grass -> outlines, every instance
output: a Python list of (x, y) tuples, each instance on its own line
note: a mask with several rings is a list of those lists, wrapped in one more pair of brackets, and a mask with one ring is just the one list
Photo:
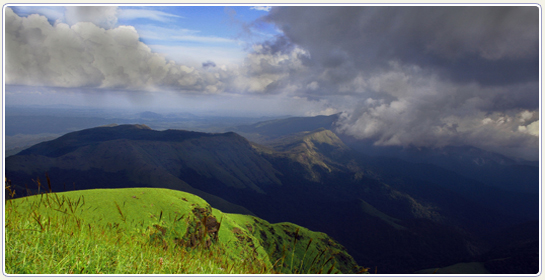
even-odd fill
[[(322, 233), (318, 233), (289, 223), (272, 224), (252, 216), (222, 213), (197, 196), (175, 190), (140, 188), (121, 189), (98, 189), (57, 193), (45, 193), (6, 201), (5, 211), (5, 271), (9, 274), (258, 274), (293, 273), (338, 273), (342, 271), (362, 271), (341, 246)], [(6, 193), (12, 192), (9, 182), (6, 182)]]

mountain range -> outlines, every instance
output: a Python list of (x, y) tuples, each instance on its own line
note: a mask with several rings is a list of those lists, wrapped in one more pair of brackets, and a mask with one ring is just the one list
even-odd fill
[(455, 172), (467, 178), (473, 179), (485, 184), (507, 190), (537, 194), (540, 189), (536, 187), (539, 183), (539, 162), (520, 159), (512, 159), (496, 153), (470, 146), (419, 147), (413, 146), (375, 146), (372, 139), (358, 139), (350, 135), (340, 132), (336, 132), (340, 114), (335, 114), (328, 116), (304, 117), (296, 117), (268, 120), (248, 125), (241, 125), (230, 128), (253, 142), (266, 144), (284, 136), (303, 131), (310, 131), (322, 128), (334, 131), (343, 142), (351, 148), (361, 153), (377, 157), (383, 157), (401, 159), (408, 162), (430, 164), (435, 165), (447, 170)]
[[(254, 215), (272, 223), (291, 222), (316, 231), (324, 232), (343, 245), (360, 266), (375, 268), (378, 273), (412, 273), (420, 270), (468, 262), (478, 262), (492, 273), (537, 273), (539, 237), (535, 224), (539, 217), (539, 191), (533, 174), (537, 168), (531, 164), (512, 161), (502, 165), (489, 164), (490, 154), (454, 150), (455, 154), (476, 154), (483, 159), (481, 166), (490, 166), (489, 173), (500, 167), (510, 171), (512, 181), (516, 182), (517, 170), (522, 166), (528, 177), (517, 190), (512, 184), (493, 184), (485, 177), (478, 179), (478, 173), (460, 174), (471, 160), (447, 155), (443, 158), (427, 155), (409, 160), (401, 156), (367, 155), (345, 136), (333, 132), (337, 115), (309, 118), (291, 118), (235, 127), (227, 133), (206, 133), (182, 130), (153, 130), (144, 125), (115, 125), (99, 127), (69, 133), (54, 140), (40, 143), (6, 159), (6, 177), (12, 181), (20, 195), (39, 192), (37, 181), (44, 182), (46, 172), (51, 179), (53, 191), (80, 189), (149, 187), (179, 190), (194, 194), (206, 200), (213, 207), (225, 212)], [(445, 158), (461, 164), (444, 166), (433, 161), (447, 162)], [(434, 156), (438, 151), (429, 151)]]

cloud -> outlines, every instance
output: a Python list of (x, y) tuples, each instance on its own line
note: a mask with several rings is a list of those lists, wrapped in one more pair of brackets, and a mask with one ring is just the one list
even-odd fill
[[(239, 30), (235, 38), (246, 44), (248, 49), (251, 49), (254, 44), (260, 45), (263, 41), (275, 36), (278, 32), (274, 27), (274, 25), (268, 23), (258, 18), (257, 20), (252, 21), (248, 21), (248, 15), (245, 13), (237, 14), (236, 10), (230, 7), (225, 7), (224, 12), (228, 19), (227, 24)], [(258, 9), (264, 11), (269, 8), (263, 7)], [(249, 9), (257, 9), (253, 7)]]
[(264, 11), (268, 12), (270, 11), (272, 7), (270, 6), (256, 6), (249, 8), (253, 10)]
[(262, 56), (255, 72), (270, 73), (279, 66), (266, 68), (271, 58), (285, 56), (298, 49), (301, 55), (282, 61), (283, 71), (290, 75), (276, 75), (271, 83), (276, 93), (289, 88), (306, 99), (329, 99), (333, 96), (350, 96), (357, 100), (350, 106), (331, 106), (336, 110), (345, 112), (338, 124), (338, 131), (363, 139), (372, 139), (376, 145), (410, 145), (423, 146), (472, 145), (505, 153), (510, 149), (536, 158), (538, 147), (535, 124), (539, 102), (539, 11), (537, 7), (492, 6), (445, 7), (299, 7), (273, 7), (264, 20), (277, 26), (284, 33), (274, 41), (264, 42), (260, 49), (253, 50)]
[(539, 136), (539, 121), (534, 121), (534, 122), (526, 126), (519, 126), (518, 129), (519, 131), (530, 134), (530, 135)]
[(149, 40), (165, 40), (170, 41), (173, 36), (182, 36), (193, 35), (199, 33), (199, 30), (194, 30), (182, 28), (174, 28), (164, 27), (148, 24), (143, 24), (137, 26), (139, 34), (142, 39)]
[(61, 22), (52, 26), (44, 16), (34, 15), (19, 17), (8, 7), (6, 13), (6, 52), (10, 54), (6, 59), (6, 84), (64, 87), (89, 87), (149, 90), (160, 88), (173, 88), (180, 91), (215, 92), (222, 88), (222, 82), (212, 73), (203, 73), (191, 70), (191, 68), (168, 61), (163, 56), (152, 52), (150, 48), (139, 40), (139, 36), (134, 27), (126, 26), (104, 29), (91, 22), (78, 22), (70, 26)]
[(440, 147), (450, 145), (470, 145), (512, 156), (536, 160), (539, 139), (536, 130), (539, 102), (539, 81), (521, 81), (509, 84), (492, 84), (448, 79), (424, 66), (392, 61), (379, 70), (359, 69), (341, 57), (339, 63), (330, 61), (325, 65), (311, 52), (295, 44), (285, 37), (255, 47), (253, 52), (248, 56), (244, 69), (248, 72), (237, 80), (252, 78), (239, 82), (248, 86), (245, 90), (249, 92), (275, 94), (288, 92), (303, 99), (328, 101), (322, 110), (307, 111), (308, 116), (344, 112), (337, 124), (337, 131), (361, 139), (371, 139), (375, 145), (418, 146)]
[(288, 39), (310, 53), (315, 64), (328, 69), (347, 69), (363, 71), (375, 71), (388, 68), (391, 61), (403, 64), (413, 64), (440, 73), (447, 78), (463, 81), (475, 81), (488, 84), (503, 84), (538, 79), (539, 31), (539, 7), (488, 6), (450, 7), (443, 6), (427, 7), (398, 7), (394, 6), (378, 7), (332, 7), (328, 6), (312, 7), (273, 7), (264, 20), (277, 25)]
[(118, 18), (126, 20), (143, 19), (147, 19), (162, 22), (168, 22), (174, 19), (179, 18), (184, 18), (181, 16), (164, 12), (155, 10), (145, 9), (132, 9), (118, 9)]
[(187, 35), (184, 35), (180, 36), (173, 36), (170, 38), (175, 40), (182, 41), (187, 41), (203, 43), (237, 43), (237, 41), (232, 39), (225, 38), (214, 36), (203, 36)]
[(28, 15), (37, 13), (46, 16), (49, 20), (49, 21), (54, 23), (54, 22), (58, 20), (62, 20), (64, 17), (65, 8), (63, 7), (58, 6), (54, 7), (36, 6), (19, 6), (15, 7), (11, 8), (16, 11), (19, 14)]
[(218, 66), (226, 66), (235, 67), (241, 63), (244, 59), (246, 54), (239, 48), (222, 46), (183, 46), (175, 45), (171, 46), (167, 45), (149, 45), (153, 50), (170, 60), (176, 61), (177, 63), (196, 68), (202, 66), (202, 62), (210, 60), (215, 62)]
[(215, 36), (198, 36), (199, 30), (186, 29), (182, 28), (172, 28), (156, 26), (154, 25), (145, 24), (143, 25), (137, 25), (139, 36), (144, 40), (167, 41), (172, 45), (173, 43), (178, 42), (186, 41), (187, 42), (193, 42), (210, 44), (238, 44), (237, 40), (233, 39)]
[[(512, 150), (510, 156), (516, 155), (520, 157), (522, 152), (526, 156), (536, 159), (539, 140), (535, 124), (538, 114), (538, 83), (534, 82), (506, 87), (480, 85), (476, 83), (460, 84), (440, 79), (437, 75), (427, 75), (413, 68), (409, 69), (399, 66), (390, 71), (379, 73), (363, 81), (359, 86), (363, 93), (376, 92), (375, 96), (360, 99), (359, 103), (351, 109), (345, 110), (337, 124), (337, 131), (362, 139), (372, 139), (375, 145), (388, 146), (417, 146), (440, 147), (450, 145), (470, 145), (506, 154), (509, 146)], [(517, 100), (516, 93), (536, 99), (536, 103), (528, 103), (524, 100)]]
[[(215, 61), (219, 65), (225, 65), (239, 63), (243, 60), (245, 54), (238, 41), (233, 39), (210, 36), (198, 36), (199, 30), (169, 27), (161, 27), (153, 25), (145, 24), (136, 26), (140, 39), (156, 52), (160, 53), (169, 59), (185, 65), (190, 65), (193, 67), (200, 67), (202, 62), (209, 60)], [(190, 41), (192, 44), (185, 43)]]
[(247, 55), (242, 65), (233, 74), (233, 78), (228, 89), (232, 92), (244, 92), (258, 94), (277, 94), (292, 93), (300, 89), (300, 81), (296, 78), (305, 74), (305, 69), (301, 58), (306, 56), (306, 52), (299, 48), (294, 48), (288, 52), (272, 52), (269, 45), (255, 45), (253, 51)]
[(323, 115), (328, 116), (333, 115), (339, 113), (339, 111), (335, 108), (328, 107), (320, 111), (314, 111), (306, 112), (305, 116), (310, 116), (310, 117), (314, 116), (318, 116)]
[(211, 67), (212, 68), (216, 67), (216, 63), (213, 63), (215, 62), (208, 60), (210, 61), (203, 62), (202, 65), (203, 68), (207, 68)]
[(69, 25), (73, 25), (80, 22), (89, 22), (93, 23), (98, 26), (106, 29), (113, 28), (117, 23), (118, 17), (118, 7), (112, 6), (67, 6), (65, 13), (65, 20)]

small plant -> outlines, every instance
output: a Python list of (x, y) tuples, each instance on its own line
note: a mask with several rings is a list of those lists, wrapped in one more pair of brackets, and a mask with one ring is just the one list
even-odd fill
[(6, 199), (13, 199), (16, 195), (15, 190), (12, 189), (12, 185), (11, 181), (6, 178), (5, 179), (5, 189), (6, 195), (7, 193)]

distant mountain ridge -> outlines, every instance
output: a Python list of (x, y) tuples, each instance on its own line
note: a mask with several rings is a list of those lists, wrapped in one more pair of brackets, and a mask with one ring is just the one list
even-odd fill
[[(18, 186), (18, 193), (25, 193), (25, 185), (36, 191), (34, 180), (48, 172), (56, 192), (74, 187), (78, 189), (144, 187), (166, 188), (184, 191), (200, 196), (214, 207), (226, 212), (252, 214), (274, 223), (289, 221), (317, 231), (325, 232), (340, 242), (360, 264), (379, 267), (381, 273), (407, 273), (426, 268), (444, 266), (476, 257), (488, 250), (487, 246), (478, 239), (484, 230), (499, 230), (504, 226), (514, 225), (519, 218), (518, 214), (508, 215), (481, 205), (463, 193), (454, 191), (453, 186), (445, 186), (405, 174), (389, 175), (389, 164), (383, 164), (352, 150), (332, 131), (322, 128), (269, 139), (269, 146), (254, 144), (233, 132), (212, 134), (178, 130), (154, 131), (145, 126), (132, 125), (93, 128), (67, 134), (55, 140), (41, 143), (6, 159), (6, 176)], [(407, 163), (397, 162), (402, 168)]]
[(245, 137), (252, 141), (257, 141), (259, 142), (277, 138), (283, 136), (306, 131), (312, 131), (323, 128), (329, 130), (333, 130), (334, 125), (338, 118), (339, 114), (335, 114), (337, 115), (309, 117), (294, 117), (264, 121), (249, 125), (243, 125), (231, 128), (234, 132), (240, 133)]
[[(183, 165), (187, 167), (198, 166), (200, 171), (221, 176), (233, 185), (257, 188), (242, 171), (233, 172), (242, 176), (238, 177), (230, 175), (234, 167), (224, 164), (237, 151), (228, 152), (230, 147), (242, 147), (250, 148), (249, 143), (243, 138), (233, 133), (213, 134), (174, 130), (166, 131), (155, 131), (146, 126), (132, 125), (122, 125), (111, 127), (101, 127), (70, 133), (52, 141), (44, 142), (23, 151), (14, 157), (8, 158), (10, 170), (27, 178), (30, 173), (42, 177), (45, 172), (49, 172), (50, 176), (71, 183), (76, 181), (79, 189), (95, 188), (112, 180), (118, 181), (123, 186), (125, 181), (138, 185), (164, 186), (168, 188), (190, 192), (200, 196), (213, 204), (225, 206), (222, 210), (251, 214), (251, 211), (237, 205), (233, 205), (220, 198), (195, 189), (175, 176)], [(216, 156), (207, 153), (207, 146), (213, 146), (217, 148), (227, 147), (217, 154), (220, 168), (214, 168), (214, 162), (206, 160)], [(173, 165), (168, 162), (174, 160), (177, 152), (185, 148), (190, 149), (185, 161)], [(191, 140), (200, 139), (197, 146), (192, 145)], [(153, 154), (158, 152), (167, 157), (155, 157)], [(26, 178), (27, 185), (32, 186), (33, 182)], [(181, 147), (175, 143), (185, 142), (185, 146)], [(71, 170), (71, 173), (65, 175), (65, 170)], [(232, 141), (237, 145), (229, 145)], [(88, 179), (85, 174), (90, 172)], [(269, 178), (267, 174), (262, 178)]]
[[(406, 147), (396, 146), (375, 146), (371, 140), (366, 139), (362, 140), (346, 134), (336, 133), (339, 138), (348, 146), (357, 151), (370, 156), (395, 158), (414, 163), (431, 164), (457, 173), (467, 178), (479, 181), (487, 185), (498, 187), (504, 190), (532, 194), (539, 194), (539, 162), (535, 162), (518, 159), (512, 159), (496, 153), (470, 146), (448, 146), (436, 148), (410, 146)], [(255, 142), (264, 145), (273, 145), (280, 139), (299, 133), (316, 130), (322, 128), (336, 132), (336, 124), (341, 114), (335, 114), (328, 116), (304, 117), (295, 117), (261, 122), (251, 125), (236, 126), (232, 130)]]
[[(69, 133), (52, 141), (44, 142), (33, 146), (19, 153), (21, 155), (34, 154), (38, 154), (46, 156), (58, 157), (70, 152), (79, 147), (105, 141), (110, 141), (122, 139), (129, 140), (156, 141), (161, 141), (178, 142), (199, 137), (210, 137), (216, 134), (179, 130), (174, 130), (156, 131), (145, 125), (140, 125), (108, 125)], [(225, 133), (224, 135), (238, 136), (233, 133)]]

